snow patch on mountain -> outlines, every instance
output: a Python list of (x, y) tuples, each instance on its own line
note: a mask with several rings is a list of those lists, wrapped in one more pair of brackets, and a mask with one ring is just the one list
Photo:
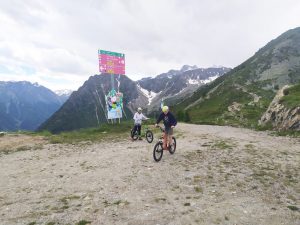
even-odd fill
[(206, 84), (211, 82), (218, 78), (220, 75), (214, 75), (216, 76), (212, 76), (207, 79), (199, 81), (203, 84)]
[(188, 79), (187, 84), (195, 85), (206, 84), (211, 82), (220, 76), (221, 75), (214, 75), (216, 76), (212, 76), (207, 79), (203, 80), (195, 79)]
[(158, 95), (160, 93), (156, 93), (152, 91), (147, 91), (149, 90), (143, 89), (139, 84), (138, 87), (141, 91), (148, 99), (148, 105), (150, 105), (154, 97)]
[(59, 96), (65, 95), (70, 96), (73, 91), (74, 90), (65, 89), (61, 89), (63, 90), (55, 90), (54, 92)]
[(200, 84), (201, 81), (199, 80), (192, 79), (188, 79), (188, 84), (196, 85), (195, 84), (197, 85)]

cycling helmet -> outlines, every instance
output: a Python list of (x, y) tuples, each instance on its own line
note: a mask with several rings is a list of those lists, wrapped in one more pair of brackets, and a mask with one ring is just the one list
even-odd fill
[(139, 106), (138, 111), (142, 111), (142, 108), (140, 107)]
[(163, 112), (167, 112), (169, 109), (169, 107), (167, 106), (163, 106), (162, 109)]

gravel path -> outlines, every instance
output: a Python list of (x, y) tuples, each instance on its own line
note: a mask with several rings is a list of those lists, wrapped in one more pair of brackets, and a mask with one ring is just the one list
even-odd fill
[(145, 141), (132, 142), (124, 139), (117, 141), (70, 145), (64, 144), (50, 144), (41, 138), (22, 136), (8, 136), (0, 137), (0, 224), (75, 224), (81, 222), (81, 224), (117, 224), (139, 225), (144, 224), (159, 225), (200, 224), (271, 224), (300, 225), (300, 174), (300, 140), (295, 138), (271, 136), (267, 133), (238, 128), (213, 126), (179, 124), (175, 134), (177, 138), (177, 149), (174, 155), (165, 152), (161, 161), (157, 164), (152, 157), (153, 144), (149, 144)]

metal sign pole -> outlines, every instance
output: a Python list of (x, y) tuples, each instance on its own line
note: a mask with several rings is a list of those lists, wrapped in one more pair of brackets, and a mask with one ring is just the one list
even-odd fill
[[(119, 73), (118, 84), (118, 88), (117, 86), (118, 92), (119, 93), (120, 92), (119, 88), (120, 84), (120, 75)], [(123, 105), (121, 105), (121, 109), (123, 109)], [(120, 125), (120, 120), (121, 120), (119, 116), (119, 123)]]
[[(113, 91), (114, 89), (114, 75), (115, 74), (111, 73), (111, 90), (113, 94), (115, 92)], [(113, 125), (115, 121), (115, 119), (111, 119), (112, 123)]]
[(114, 90), (114, 74), (111, 74), (111, 80), (112, 90)]

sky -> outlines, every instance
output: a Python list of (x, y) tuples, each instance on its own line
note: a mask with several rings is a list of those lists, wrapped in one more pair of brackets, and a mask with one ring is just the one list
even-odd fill
[(124, 53), (126, 61), (126, 74), (130, 79), (135, 80), (150, 76), (155, 76), (173, 69), (179, 70), (184, 64), (193, 65), (203, 68), (215, 66), (235, 67), (253, 55), (260, 48), (287, 30), (300, 26), (300, 0), (163, 0), (0, 0), (0, 81), (16, 81), (25, 80), (38, 83), (53, 90), (66, 89), (76, 90), (92, 75), (99, 74), (98, 57), (98, 49)]

